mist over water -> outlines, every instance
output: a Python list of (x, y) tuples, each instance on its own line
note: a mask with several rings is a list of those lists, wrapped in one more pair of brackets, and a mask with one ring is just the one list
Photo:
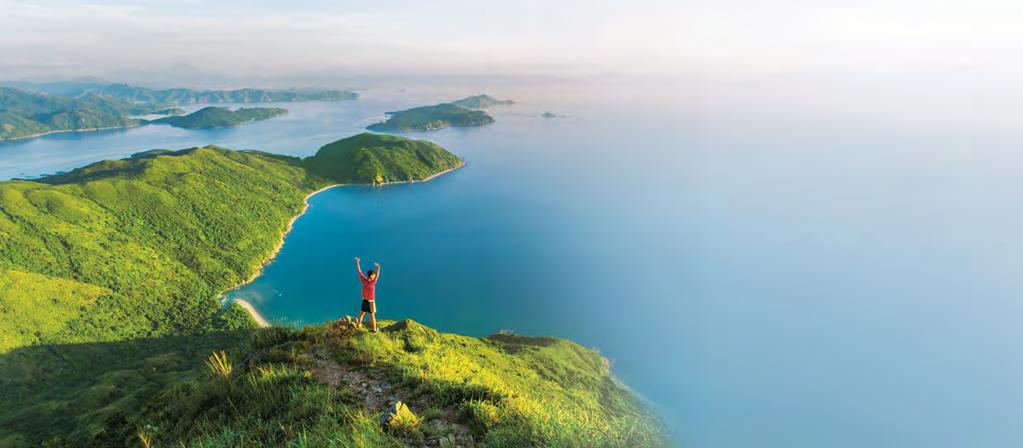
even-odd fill
[[(358, 102), (287, 104), (289, 115), (233, 129), (195, 132), (155, 126), (107, 133), (68, 134), (0, 145), (0, 172), (5, 177), (41, 174), (152, 148), (180, 148), (212, 143), (298, 155), (311, 155), (320, 145), (355, 133), (386, 111), (486, 92), (521, 104), (492, 110), (497, 122), (486, 127), (411, 134), (437, 142), (467, 160), (467, 167), (424, 184), (335, 188), (314, 197), (277, 258), (255, 282), (229, 295), (250, 300), (271, 320), (318, 322), (357, 312), (359, 290), (351, 257), (384, 264), (378, 292), (381, 318), (411, 318), (445, 331), (484, 335), (500, 330), (568, 337), (598, 349), (613, 362), (613, 372), (659, 407), (681, 445), (707, 447), (789, 446), (806, 447), (1014, 446), (1023, 442), (1023, 358), (1010, 342), (1018, 338), (1023, 282), (1014, 269), (1023, 262), (1023, 214), (1017, 208), (1022, 190), (1020, 136), (994, 88), (956, 89), (977, 82), (952, 80), (940, 85), (908, 85), (877, 78), (823, 85), (809, 81), (646, 83), (641, 88), (624, 81), (549, 86), (483, 85), (422, 89), (409, 85), (374, 88)], [(565, 117), (539, 119), (545, 109)]]

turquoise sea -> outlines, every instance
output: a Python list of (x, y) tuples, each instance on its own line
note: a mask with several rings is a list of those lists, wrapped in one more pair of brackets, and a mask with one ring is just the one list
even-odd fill
[[(735, 94), (681, 92), (668, 100), (615, 84), (588, 89), (492, 85), (486, 93), (519, 100), (520, 104), (491, 110), (498, 121), (490, 126), (411, 134), (437, 142), (468, 161), (464, 168), (425, 183), (331, 189), (313, 197), (276, 258), (254, 282), (228, 294), (252, 302), (270, 321), (318, 322), (357, 312), (359, 288), (352, 257), (384, 265), (378, 292), (381, 319), (411, 318), (444, 331), (483, 335), (506, 329), (522, 334), (563, 336), (597, 348), (612, 361), (614, 373), (658, 407), (680, 445), (694, 447), (1003, 447), (1023, 444), (1023, 355), (1019, 353), (1023, 252), (1019, 132), (990, 128), (964, 111), (924, 119), (872, 104), (854, 111), (835, 100), (826, 111), (810, 103), (764, 102)], [(399, 91), (397, 86), (368, 92), (357, 102), (285, 104), (289, 115), (233, 129), (194, 131), (152, 126), (122, 131), (57, 135), (0, 145), (0, 176), (37, 176), (151, 148), (180, 148), (209, 143), (306, 156), (325, 143), (356, 133), (387, 111), (480, 93), (478, 87)], [(547, 109), (563, 117), (540, 118)]]

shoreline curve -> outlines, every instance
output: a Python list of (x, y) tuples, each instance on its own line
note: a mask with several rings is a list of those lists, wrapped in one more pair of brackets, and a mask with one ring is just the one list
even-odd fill
[(142, 124), (133, 124), (135, 125), (118, 126), (95, 128), (72, 129), (60, 130), (53, 130), (17, 137), (2, 139), (0, 139), (0, 143), (7, 142), (13, 142), (41, 137), (54, 134), (82, 132), (92, 132), (114, 130), (123, 130), (130, 129), (142, 126)]
[[(307, 212), (310, 206), (309, 199), (320, 193), (336, 187), (360, 185), (367, 186), (382, 186), (425, 182), (464, 167), (467, 164), (463, 163), (455, 167), (439, 172), (420, 180), (401, 181), (389, 182), (374, 185), (370, 184), (332, 184), (321, 188), (306, 195), (303, 208), (299, 213), (290, 219), (285, 229), (281, 234), (278, 242), (268, 256), (262, 261), (252, 275), (244, 281), (220, 293), (219, 297), (224, 299), (225, 294), (239, 289), (251, 283), (262, 274), (266, 266), (274, 260), (283, 247), (286, 237), (291, 231), (295, 222)], [(261, 327), (269, 327), (269, 323), (250, 302), (240, 299), (224, 300), (224, 307), (233, 302), (238, 302)]]

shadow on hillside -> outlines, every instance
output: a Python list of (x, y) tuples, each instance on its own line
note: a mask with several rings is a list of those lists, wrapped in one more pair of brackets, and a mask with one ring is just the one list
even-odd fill
[(215, 350), (233, 350), (247, 340), (253, 330), (238, 330), (191, 336), (169, 336), (122, 341), (43, 345), (21, 347), (0, 355), (0, 446), (39, 446), (46, 442), (60, 446), (82, 446), (99, 433), (113, 431), (125, 432), (126, 417), (139, 412), (146, 399), (167, 385), (203, 373), (205, 359)]

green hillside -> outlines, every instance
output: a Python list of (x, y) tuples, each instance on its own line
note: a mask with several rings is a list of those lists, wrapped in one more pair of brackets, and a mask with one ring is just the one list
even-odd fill
[(511, 105), (516, 103), (510, 100), (500, 100), (486, 94), (482, 94), (464, 98), (459, 100), (453, 101), (450, 103), (463, 107), (471, 109), (482, 109), (495, 106), (504, 105)]
[(457, 157), (435, 144), (424, 140), (414, 140), (401, 137), (368, 133), (363, 133), (358, 135), (337, 141), (320, 148), (315, 155), (304, 160), (304, 164), (310, 173), (342, 183), (351, 181), (357, 183), (382, 183), (423, 180), (439, 173), (462, 166), (463, 162)]
[(0, 447), (59, 446), (137, 447), (145, 438), (151, 446), (222, 447), (283, 446), (340, 447), (463, 446), (498, 447), (657, 447), (666, 445), (660, 422), (638, 398), (614, 379), (600, 354), (563, 339), (498, 334), (480, 338), (441, 333), (412, 321), (380, 321), (380, 334), (354, 328), (343, 321), (295, 330), (279, 327), (254, 330), (241, 313), (234, 327), (198, 335), (168, 336), (99, 343), (23, 347), (0, 357), (0, 371), (6, 393), (0, 413)]
[(0, 141), (30, 137), (51, 132), (77, 130), (86, 130), (127, 127), (138, 125), (141, 121), (129, 117), (147, 112), (147, 108), (97, 95), (89, 95), (72, 99), (26, 92), (6, 87), (0, 87)]
[[(350, 327), (343, 322), (291, 331), (283, 328), (260, 330), (247, 342), (225, 350), (230, 372), (198, 364), (190, 379), (166, 387), (142, 414), (128, 417), (129, 428), (139, 427), (159, 446), (354, 446), (468, 446), (507, 447), (548, 446), (579, 447), (664, 446), (658, 422), (638, 399), (614, 380), (600, 354), (563, 339), (498, 335), (480, 338), (441, 333), (410, 320), (396, 322), (381, 322), (382, 332), (375, 334)], [(122, 435), (129, 443), (138, 438), (137, 430)]]
[(288, 110), (281, 108), (240, 108), (232, 111), (228, 108), (210, 106), (189, 114), (180, 116), (171, 116), (150, 121), (155, 124), (168, 124), (172, 126), (188, 129), (208, 129), (238, 126), (254, 121), (266, 119), (285, 114)]
[[(327, 145), (308, 159), (213, 147), (147, 151), (122, 160), (100, 162), (56, 177), (0, 182), (0, 413), (0, 447), (110, 447), (389, 446), (654, 446), (662, 444), (659, 425), (635, 396), (617, 384), (598, 354), (565, 340), (498, 335), (480, 339), (440, 333), (412, 322), (382, 323), (383, 333), (371, 334), (344, 326), (259, 329), (237, 304), (223, 310), (215, 297), (253, 275), (272, 253), (290, 219), (303, 209), (305, 195), (328, 184), (362, 182), (362, 173), (377, 173), (390, 179), (424, 178), (462, 163), (459, 159), (432, 143), (392, 136), (362, 134)], [(210, 360), (211, 353), (225, 351), (227, 361)]]
[(493, 118), (485, 112), (477, 110), (473, 110), (450, 103), (437, 104), (439, 105), (418, 107), (401, 111), (388, 113), (389, 117), (386, 121), (370, 125), (367, 129), (375, 131), (417, 131), (436, 130), (451, 126), (461, 127), (486, 125), (494, 122)]
[[(305, 194), (317, 185), (307, 180), (304, 170), (276, 157), (209, 147), (162, 155), (101, 162), (65, 174), (34, 181), (11, 180), (0, 184), (0, 288), (0, 305), (3, 340), (39, 343), (103, 341), (213, 330), (218, 307), (214, 296), (247, 278), (274, 248), (289, 218), (301, 210)], [(33, 297), (49, 299), (54, 307), (68, 310), (56, 316), (63, 322), (42, 326), (14, 317), (28, 312), (20, 303), (33, 302)], [(22, 287), (25, 275), (33, 276), (34, 293)]]

